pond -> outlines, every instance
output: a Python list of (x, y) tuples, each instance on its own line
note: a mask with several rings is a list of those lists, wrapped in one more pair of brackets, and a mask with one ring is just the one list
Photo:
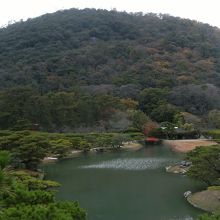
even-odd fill
[(202, 212), (191, 206), (182, 195), (187, 190), (197, 191), (201, 188), (201, 184), (193, 181), (185, 176), (165, 172), (165, 166), (167, 166), (181, 160), (181, 155), (174, 153), (166, 146), (160, 146), (148, 146), (136, 151), (120, 151), (108, 153), (96, 154), (88, 154), (72, 159), (63, 160), (55, 164), (46, 164), (43, 168), (47, 175), (47, 179), (55, 180), (61, 183), (62, 185), (57, 195), (57, 200), (75, 200), (79, 201), (81, 207), (86, 208), (88, 215), (88, 220), (182, 220), (189, 220), (196, 219), (196, 216)]

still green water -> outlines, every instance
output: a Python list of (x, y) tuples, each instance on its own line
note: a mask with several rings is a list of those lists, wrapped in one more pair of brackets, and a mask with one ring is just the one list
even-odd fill
[(196, 216), (202, 212), (190, 206), (182, 195), (186, 190), (196, 191), (201, 188), (201, 184), (192, 181), (186, 177), (176, 174), (170, 174), (165, 172), (165, 166), (169, 165), (181, 160), (181, 155), (172, 152), (165, 146), (149, 146), (137, 151), (126, 151), (98, 154), (90, 154), (71, 159), (67, 159), (54, 164), (48, 164), (43, 166), (47, 174), (46, 178), (60, 182), (62, 185), (56, 199), (63, 200), (75, 200), (79, 201), (80, 205), (87, 210), (88, 216), (88, 220), (180, 220), (191, 220), (196, 218)]

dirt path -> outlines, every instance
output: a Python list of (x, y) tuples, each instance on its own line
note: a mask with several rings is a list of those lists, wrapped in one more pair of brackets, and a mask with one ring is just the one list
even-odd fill
[(209, 140), (205, 139), (191, 139), (187, 140), (164, 140), (164, 144), (170, 145), (173, 150), (178, 152), (185, 153), (194, 149), (199, 146), (209, 146), (218, 144), (214, 141)]

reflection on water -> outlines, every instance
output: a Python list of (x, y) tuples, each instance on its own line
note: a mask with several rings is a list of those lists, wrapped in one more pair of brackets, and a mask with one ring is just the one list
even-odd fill
[(174, 162), (175, 161), (170, 158), (131, 158), (127, 159), (116, 159), (95, 164), (81, 166), (80, 168), (89, 169), (110, 169), (129, 170), (137, 170), (156, 169), (161, 167), (165, 167), (168, 164), (170, 164)]

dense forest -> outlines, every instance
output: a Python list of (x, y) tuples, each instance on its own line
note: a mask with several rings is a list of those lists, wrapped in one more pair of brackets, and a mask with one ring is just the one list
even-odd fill
[(209, 126), (220, 127), (220, 122), (213, 121), (213, 117), (220, 118), (220, 89), (220, 29), (194, 21), (165, 15), (134, 13), (130, 14), (123, 12), (89, 9), (80, 10), (70, 9), (19, 22), (0, 29), (0, 128), (17, 130), (28, 129), (63, 132), (68, 131), (119, 131), (131, 128), (134, 123), (135, 114), (142, 111), (155, 122), (170, 122), (187, 126), (208, 122)]

